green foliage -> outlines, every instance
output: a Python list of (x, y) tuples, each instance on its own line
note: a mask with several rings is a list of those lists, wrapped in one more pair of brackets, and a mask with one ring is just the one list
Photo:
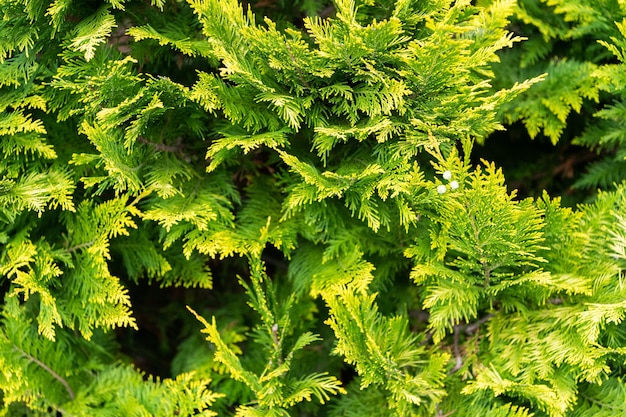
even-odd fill
[(257, 416), (261, 415), (280, 416), (290, 415), (287, 410), (294, 405), (304, 400), (311, 401), (313, 396), (321, 403), (328, 401), (330, 396), (344, 391), (339, 380), (335, 377), (316, 372), (305, 375), (294, 375), (292, 363), (296, 354), (312, 343), (319, 341), (319, 337), (309, 332), (302, 333), (293, 341), (289, 340), (293, 331), (291, 323), (294, 315), (293, 308), (296, 301), (292, 294), (287, 300), (279, 300), (263, 268), (262, 262), (257, 259), (251, 259), (251, 285), (241, 281), (246, 290), (250, 306), (261, 316), (261, 322), (253, 334), (257, 342), (266, 352), (266, 362), (260, 376), (244, 368), (234, 349), (230, 348), (221, 336), (214, 319), (211, 324), (191, 310), (205, 326), (203, 332), (208, 334), (207, 339), (216, 346), (215, 360), (223, 365), (233, 379), (243, 382), (253, 392), (258, 404), (254, 407), (243, 405), (238, 406), (235, 416)]
[(502, 52), (501, 61), (494, 69), (497, 76), (495, 86), (502, 87), (541, 73), (547, 73), (546, 81), (530, 87), (528, 93), (503, 106), (500, 111), (502, 120), (509, 125), (521, 120), (531, 138), (544, 135), (555, 144), (560, 141), (586, 147), (598, 155), (583, 175), (577, 177), (573, 187), (581, 189), (612, 189), (625, 179), (624, 116), (624, 44), (626, 10), (621, 2), (611, 1), (524, 0), (519, 2), (511, 28), (530, 39), (519, 48)]
[[(417, 416), (476, 415), (497, 417), (615, 415), (624, 412), (625, 285), (626, 247), (625, 185), (599, 168), (586, 184), (617, 182), (613, 190), (574, 210), (562, 206), (559, 198), (516, 199), (495, 163), (471, 164), (472, 147), (509, 122), (524, 119), (531, 134), (562, 135), (571, 110), (583, 111), (589, 103), (622, 94), (623, 24), (610, 22), (602, 9), (554, 1), (552, 14), (541, 15), (538, 3), (497, 2), (484, 6), (465, 1), (261, 2), (243, 5), (233, 0), (71, 2), (67, 1), (0, 0), (0, 174), (0, 412), (5, 415), (124, 416), (224, 415), (247, 416)], [(597, 113), (599, 137), (589, 129), (578, 140), (590, 147), (620, 148), (623, 106), (617, 100)], [(583, 40), (600, 33), (602, 57), (592, 62), (573, 57), (545, 64), (556, 40)], [(506, 28), (513, 13), (539, 33), (520, 48), (521, 37)], [(502, 66), (514, 59), (523, 70), (503, 79)], [(622, 10), (607, 2), (606, 10)]]

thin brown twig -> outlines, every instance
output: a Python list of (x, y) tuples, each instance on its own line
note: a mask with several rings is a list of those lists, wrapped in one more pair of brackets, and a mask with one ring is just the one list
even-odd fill
[(294, 68), (295, 68), (302, 83), (305, 87), (310, 89), (310, 87), (307, 81), (305, 80), (303, 75), (298, 65), (290, 47), (287, 43), (285, 44), (292, 62), (294, 64)]
[(494, 313), (490, 313), (475, 322), (472, 323), (467, 325), (464, 330), (467, 335), (472, 335), (481, 325), (485, 323), (493, 317), (494, 317)]
[(152, 146), (155, 150), (160, 151), (174, 153), (182, 153), (183, 144), (182, 137), (177, 137), (176, 141), (173, 145), (169, 145), (162, 143), (157, 143), (153, 142), (142, 136), (138, 136), (138, 141), (145, 144)]
[(36, 364), (42, 368), (46, 371), (61, 383), (65, 388), (69, 395), (72, 400), (74, 401), (75, 395), (72, 389), (67, 381), (52, 369), (44, 363), (38, 359), (21, 349), (17, 346), (13, 345), (14, 350), (20, 352), (23, 356)]
[(445, 414), (442, 414), (442, 410), (439, 407), (439, 403), (436, 407), (436, 417), (446, 417), (450, 416), (456, 412), (456, 410), (453, 410)]
[(495, 315), (491, 313), (472, 323), (464, 325), (459, 324), (454, 326), (453, 337), (453, 344), (452, 348), (454, 357), (456, 362), (454, 367), (449, 371), (449, 374), (452, 374), (459, 370), (463, 365), (463, 357), (460, 351), (460, 334), (462, 329), (466, 335), (472, 335), (481, 325), (485, 323)]
[(452, 374), (459, 370), (463, 365), (463, 359), (460, 352), (459, 343), (459, 337), (460, 329), (463, 326), (459, 325), (454, 326), (453, 339), (453, 351), (454, 357), (456, 362), (454, 367), (450, 370), (449, 374)]
[(71, 253), (83, 248), (85, 248), (91, 246), (95, 243), (95, 240), (91, 240), (93, 241), (82, 243), (83, 244), (78, 244), (67, 249), (68, 252)]

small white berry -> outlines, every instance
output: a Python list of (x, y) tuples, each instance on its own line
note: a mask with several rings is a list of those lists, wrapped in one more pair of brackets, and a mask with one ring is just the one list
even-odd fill
[(442, 194), (446, 192), (447, 191), (447, 187), (444, 185), (439, 185), (437, 188), (437, 192), (440, 194)]
[(443, 178), (446, 180), (450, 180), (452, 177), (452, 173), (448, 170), (443, 173)]
[(454, 190), (458, 188), (459, 187), (459, 183), (455, 180), (453, 181), (451, 181), (450, 184), (449, 183), (451, 189)]

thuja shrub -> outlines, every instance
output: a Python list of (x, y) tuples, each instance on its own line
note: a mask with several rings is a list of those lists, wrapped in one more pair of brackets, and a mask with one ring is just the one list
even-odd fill
[[(2, 305), (0, 332), (0, 399), (4, 415), (121, 416), (231, 415), (242, 416), (614, 416), (625, 412), (626, 387), (622, 381), (625, 345), (626, 190), (621, 186), (574, 210), (562, 206), (558, 197), (518, 200), (493, 162), (471, 165), (472, 146), (501, 127), (497, 111), (543, 77), (538, 75), (494, 92), (492, 66), (501, 50), (522, 40), (506, 28), (515, 4), (503, 0), (482, 8), (467, 1), (355, 1), (239, 4), (233, 0), (143, 1), (0, 0), (0, 136), (0, 182)], [(157, 327), (173, 323), (152, 350), (169, 347), (168, 371), (149, 372), (138, 336), (147, 324)], [(158, 309), (149, 298), (161, 288)]]
[(572, 144), (588, 148), (591, 152), (574, 157), (572, 161), (579, 165), (591, 162), (587, 169), (574, 175), (574, 187), (580, 190), (611, 189), (626, 179), (626, 149), (624, 55), (626, 44), (626, 5), (621, 1), (589, 0), (522, 0), (516, 5), (510, 28), (517, 34), (529, 39), (517, 47), (501, 51), (501, 62), (495, 66), (496, 86), (511, 85), (520, 80), (546, 73), (546, 82), (536, 84), (525, 94), (500, 107), (503, 123), (522, 122), (531, 138), (544, 136), (553, 143)]

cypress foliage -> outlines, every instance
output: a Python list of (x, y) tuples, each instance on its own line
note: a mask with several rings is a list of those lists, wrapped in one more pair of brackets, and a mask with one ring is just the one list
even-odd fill
[(505, 86), (538, 74), (547, 73), (545, 82), (533, 86), (527, 94), (512, 101), (501, 108), (501, 119), (508, 124), (521, 121), (532, 138), (543, 134), (555, 144), (560, 141), (586, 147), (597, 155), (584, 174), (576, 179), (574, 188), (592, 190), (597, 188), (612, 189), (626, 178), (624, 116), (624, 60), (626, 7), (619, 1), (565, 1), (523, 0), (517, 4), (512, 26), (517, 34), (530, 38), (521, 47), (502, 51), (500, 64), (495, 67), (497, 86)]
[[(494, 162), (470, 163), (473, 145), (502, 127), (498, 112), (530, 99), (534, 88), (550, 88), (552, 75), (523, 74), (505, 89), (491, 86), (502, 51), (523, 40), (506, 28), (517, 5), (508, 0), (473, 6), (470, 1), (353, 1), (240, 4), (235, 0), (139, 1), (0, 0), (0, 144), (4, 156), (0, 163), (0, 272), (3, 296), (0, 323), (0, 403), (3, 416), (127, 416), (222, 415), (249, 416), (598, 416), (624, 413), (626, 386), (623, 382), (626, 242), (626, 190), (620, 185), (575, 210), (562, 206), (559, 198), (517, 199)], [(124, 338), (143, 330), (142, 305), (158, 287), (169, 290), (167, 304), (149, 312), (158, 326), (179, 325), (174, 337), (163, 330), (159, 349), (172, 351), (166, 375), (151, 375), (130, 352)], [(592, 68), (605, 83), (588, 88), (588, 72), (568, 85), (577, 92), (544, 114), (520, 113), (532, 131), (560, 134), (544, 117), (560, 117), (605, 90), (620, 91), (619, 62)], [(616, 34), (601, 45), (621, 60), (623, 43)], [(619, 103), (602, 113), (618, 125)]]

